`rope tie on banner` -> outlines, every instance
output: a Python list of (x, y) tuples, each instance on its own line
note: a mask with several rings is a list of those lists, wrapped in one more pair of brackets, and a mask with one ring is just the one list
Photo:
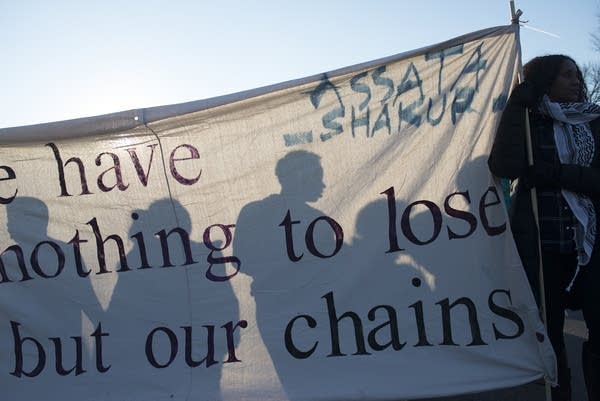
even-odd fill
[(511, 22), (514, 24), (525, 23), (529, 22), (527, 21), (520, 21), (519, 19), (522, 15), (523, 14), (522, 10), (518, 9), (517, 9), (512, 16)]

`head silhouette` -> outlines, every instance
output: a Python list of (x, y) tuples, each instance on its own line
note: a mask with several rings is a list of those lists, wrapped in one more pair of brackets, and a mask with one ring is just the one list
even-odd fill
[(365, 242), (371, 242), (375, 244), (385, 244), (387, 232), (381, 230), (381, 227), (386, 227), (388, 224), (388, 208), (386, 200), (377, 200), (366, 205), (358, 214), (356, 220), (355, 235), (355, 239)]
[(18, 197), (6, 206), (7, 218), (7, 229), (12, 239), (18, 243), (25, 242), (29, 239), (36, 240), (46, 236), (49, 216), (48, 209), (45, 203), (36, 198), (30, 197)]
[(191, 232), (191, 221), (189, 213), (181, 204), (179, 201), (173, 199), (165, 198), (153, 202), (146, 210), (138, 209), (131, 214), (136, 216), (134, 222), (130, 228), (130, 234), (144, 229), (149, 232), (153, 230), (157, 231), (167, 227), (175, 225), (184, 229), (189, 233)]
[(281, 185), (281, 194), (287, 196), (301, 199), (308, 202), (313, 202), (319, 199), (322, 195), (325, 186), (323, 182), (323, 170), (320, 161), (320, 157), (313, 153), (305, 151), (294, 151), (287, 154), (281, 159), (277, 163), (275, 172)]

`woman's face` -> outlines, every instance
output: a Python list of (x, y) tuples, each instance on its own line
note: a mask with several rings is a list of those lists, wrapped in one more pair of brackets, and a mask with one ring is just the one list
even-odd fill
[(560, 66), (559, 72), (547, 94), (551, 101), (556, 102), (575, 102), (580, 101), (580, 89), (581, 85), (576, 64), (572, 61), (568, 59), (565, 59)]

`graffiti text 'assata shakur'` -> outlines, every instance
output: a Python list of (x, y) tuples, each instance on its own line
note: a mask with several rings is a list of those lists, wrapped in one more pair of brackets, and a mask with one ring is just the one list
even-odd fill
[[(486, 70), (488, 60), (483, 57), (482, 42), (466, 59), (457, 76), (449, 76), (443, 72), (446, 58), (463, 54), (464, 46), (460, 45), (434, 52), (426, 53), (423, 57), (427, 63), (438, 62), (437, 74), (431, 74), (437, 82), (425, 85), (418, 67), (414, 62), (407, 63), (401, 79), (397, 82), (390, 76), (386, 65), (357, 74), (349, 80), (351, 95), (341, 96), (344, 89), (332, 83), (326, 74), (315, 88), (307, 93), (314, 109), (323, 111), (321, 122), (323, 129), (318, 135), (321, 141), (326, 141), (345, 132), (345, 127), (350, 127), (352, 137), (362, 136), (371, 137), (382, 131), (388, 134), (398, 133), (406, 126), (420, 127), (424, 122), (434, 127), (441, 122), (448, 109), (452, 124), (456, 123), (461, 114), (469, 111), (480, 85), (480, 71)], [(290, 146), (313, 142), (313, 130), (283, 135), (286, 146)], [(435, 93), (431, 94), (426, 92), (427, 87), (435, 87)], [(374, 97), (374, 93), (383, 92), (383, 96)], [(450, 89), (443, 92), (445, 86)], [(326, 97), (331, 101), (323, 101)], [(352, 104), (348, 104), (351, 98)]]

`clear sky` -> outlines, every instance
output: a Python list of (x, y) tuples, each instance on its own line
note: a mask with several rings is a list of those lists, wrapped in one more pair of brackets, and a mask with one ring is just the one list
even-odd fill
[[(180, 1), (136, 0), (51, 0), (0, 0), (0, 128), (91, 116), (132, 109), (185, 102), (231, 93), (316, 74), (430, 45), (477, 30), (510, 23), (509, 0), (370, 0), (261, 0)], [(553, 36), (525, 28), (520, 29), (524, 60), (546, 53), (562, 53), (570, 55), (580, 63), (600, 62), (600, 52), (593, 50), (591, 34), (600, 31), (600, 0), (514, 0), (531, 26), (552, 33)]]

